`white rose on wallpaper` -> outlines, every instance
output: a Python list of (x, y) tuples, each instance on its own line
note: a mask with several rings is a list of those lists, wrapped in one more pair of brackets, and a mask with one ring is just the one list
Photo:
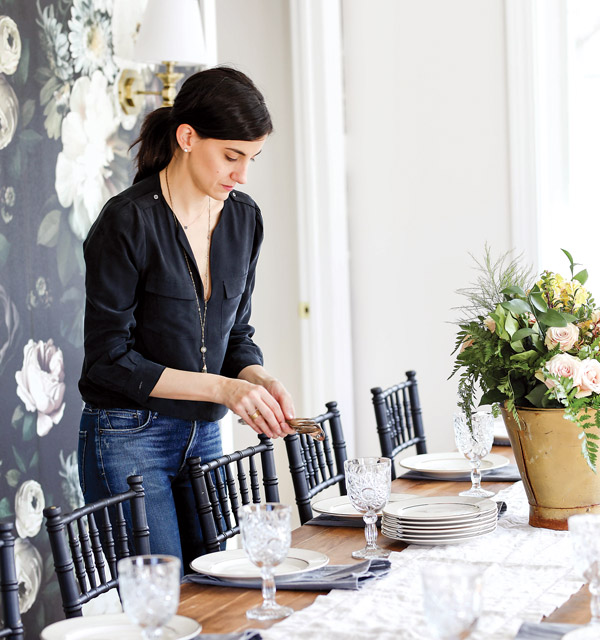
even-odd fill
[(2, 316), (4, 324), (4, 330), (0, 334), (5, 337), (5, 342), (0, 345), (0, 371), (9, 351), (12, 346), (19, 327), (19, 316), (17, 308), (11, 300), (3, 286), (0, 284), (0, 312)]
[(21, 55), (21, 41), (19, 31), (15, 22), (9, 16), (0, 16), (0, 72), (10, 75), (14, 74), (18, 66)]
[(68, 21), (70, 49), (74, 62), (74, 71), (89, 75), (97, 70), (101, 70), (110, 82), (114, 82), (117, 72), (117, 66), (114, 62), (111, 27), (111, 19), (112, 3), (105, 0), (74, 0), (71, 10), (71, 17)]
[(65, 458), (61, 449), (59, 456), (61, 467), (58, 474), (63, 478), (62, 485), (63, 494), (71, 509), (75, 509), (84, 505), (84, 499), (79, 481), (79, 476), (77, 454), (76, 450)]
[(115, 106), (108, 91), (106, 77), (97, 70), (91, 77), (81, 77), (74, 84), (70, 99), (70, 111), (64, 119), (62, 125), (63, 151), (59, 153), (57, 160), (55, 186), (60, 203), (64, 207), (73, 207), (69, 219), (72, 230), (78, 238), (83, 239), (106, 201), (116, 191), (109, 182), (112, 175), (110, 167), (115, 155), (114, 146), (118, 142), (109, 140), (118, 129), (119, 123), (115, 113)]
[(53, 340), (34, 342), (31, 338), (24, 348), (23, 370), (17, 372), (15, 376), (17, 383), (17, 394), (24, 403), (28, 411), (37, 411), (37, 434), (41, 437), (47, 435), (53, 426), (62, 419), (65, 407), (63, 400), (65, 392), (63, 355), (62, 350), (54, 345)]
[(30, 541), (17, 538), (15, 541), (15, 555), (16, 575), (18, 584), (19, 600), (19, 606), (21, 614), (30, 610), (36, 599), (40, 588), (42, 578), (42, 569), (43, 565), (42, 558), (38, 550)]
[(17, 97), (12, 87), (8, 82), (3, 74), (0, 74), (0, 149), (4, 149), (12, 140), (16, 131), (18, 121), (19, 105)]
[(15, 508), (16, 520), (15, 525), (18, 535), (22, 538), (27, 538), (36, 536), (39, 532), (43, 521), (43, 510), (45, 507), (45, 499), (41, 485), (36, 480), (26, 480), (19, 488), (15, 497)]

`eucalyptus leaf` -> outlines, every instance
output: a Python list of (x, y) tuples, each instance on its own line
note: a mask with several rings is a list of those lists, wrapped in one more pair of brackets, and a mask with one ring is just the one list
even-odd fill
[(29, 466), (30, 469), (35, 467), (39, 462), (39, 452), (35, 451), (30, 461)]
[(492, 389), (482, 395), (479, 405), (488, 405), (496, 403), (502, 402), (506, 399), (506, 395), (501, 392), (497, 389)]
[(579, 321), (579, 318), (569, 313), (564, 312), (560, 312), (564, 319), (568, 322), (575, 323)]
[(532, 311), (530, 304), (524, 300), (518, 299), (520, 298), (516, 298), (511, 300), (501, 303), (501, 306), (505, 309), (519, 315), (531, 313)]
[(567, 321), (561, 313), (553, 309), (550, 309), (546, 312), (542, 313), (538, 315), (538, 320), (548, 327), (564, 327), (568, 325)]
[(516, 319), (511, 315), (513, 314), (508, 314), (506, 320), (505, 324), (505, 328), (508, 333), (511, 337), (518, 331), (519, 325)]
[(549, 309), (546, 301), (543, 296), (543, 294), (538, 292), (539, 293), (531, 293), (529, 297), (531, 303), (538, 311), (545, 312)]
[(565, 249), (561, 249), (561, 251), (565, 254), (569, 261), (571, 267), (574, 266), (574, 261), (571, 254)]
[(518, 353), (511, 356), (510, 359), (512, 361), (525, 361), (530, 360), (534, 358), (538, 358), (538, 353), (533, 350), (529, 350), (522, 353)]
[(542, 383), (536, 385), (532, 391), (525, 396), (528, 401), (535, 407), (540, 408), (543, 406), (542, 403), (548, 389), (546, 385)]
[(25, 129), (20, 131), (19, 135), (19, 139), (23, 142), (27, 144), (36, 144), (44, 139), (39, 133), (38, 133), (32, 129)]
[(526, 296), (526, 292), (520, 287), (516, 286), (509, 286), (502, 290), (501, 293), (505, 295), (517, 295), (525, 297)]
[(514, 341), (514, 340), (509, 344), (511, 344), (511, 348), (517, 353), (522, 353), (525, 349), (522, 343), (522, 341), (518, 340)]
[(522, 328), (518, 330), (513, 334), (512, 338), (516, 341), (532, 335), (535, 335), (536, 333), (532, 328), (526, 327), (527, 328)]
[(576, 274), (573, 278), (573, 279), (578, 281), (583, 285), (584, 285), (588, 278), (588, 271), (585, 269)]

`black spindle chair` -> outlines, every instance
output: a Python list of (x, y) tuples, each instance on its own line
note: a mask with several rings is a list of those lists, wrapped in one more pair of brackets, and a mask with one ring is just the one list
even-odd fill
[[(145, 499), (142, 476), (136, 475), (126, 478), (130, 489), (120, 494), (81, 507), (68, 514), (63, 514), (60, 507), (53, 506), (43, 509), (65, 614), (67, 618), (82, 616), (82, 604), (118, 586), (117, 562), (124, 556), (150, 554), (149, 531), (146, 518)], [(131, 508), (132, 524), (132, 540), (128, 535), (123, 507)]]
[(260, 443), (204, 463), (199, 457), (189, 458), (187, 463), (202, 534), (205, 553), (219, 551), (225, 542), (240, 533), (238, 514), (239, 507), (250, 503), (279, 502), (278, 482), (273, 453), (273, 443), (265, 435), (259, 434)]
[[(422, 418), (422, 414), (415, 371), (406, 371), (407, 380), (386, 389), (377, 386), (371, 390), (382, 456), (390, 458), (393, 462), (398, 454), (412, 446), (416, 446), (416, 453), (421, 454), (427, 453), (426, 442)], [(395, 467), (392, 463), (392, 479), (396, 478)]]
[(25, 637), (19, 609), (18, 584), (16, 573), (14, 550), (15, 540), (12, 523), (0, 523), (0, 584), (3, 619), (3, 624), (0, 628), (0, 638), (12, 640), (21, 640)]
[(346, 448), (339, 409), (336, 401), (326, 403), (327, 412), (314, 418), (314, 421), (320, 424), (325, 434), (325, 440), (320, 442), (305, 434), (293, 434), (285, 437), (286, 446), (297, 506), (302, 525), (312, 518), (313, 514), (310, 501), (316, 495), (327, 488), (337, 484), (341, 495), (346, 495), (346, 490), (344, 470), (344, 463), (347, 457)]

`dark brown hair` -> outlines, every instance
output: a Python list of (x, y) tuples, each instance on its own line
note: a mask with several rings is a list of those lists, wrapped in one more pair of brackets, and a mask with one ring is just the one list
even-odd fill
[(241, 140), (252, 141), (270, 134), (274, 129), (263, 96), (251, 80), (244, 73), (229, 67), (215, 67), (194, 74), (185, 81), (176, 97), (172, 107), (160, 107), (146, 116), (137, 139), (132, 145), (140, 144), (136, 158), (137, 170), (134, 183), (160, 171), (169, 163), (176, 148), (176, 130), (180, 124), (190, 124), (201, 138), (211, 138), (225, 140)]

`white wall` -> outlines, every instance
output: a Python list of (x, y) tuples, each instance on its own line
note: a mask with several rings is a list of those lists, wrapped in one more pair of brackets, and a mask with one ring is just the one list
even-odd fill
[[(452, 310), (460, 301), (453, 291), (472, 282), (470, 252), (480, 256), (487, 240), (498, 254), (509, 248), (510, 228), (503, 0), (342, 0), (345, 62), (347, 157), (334, 160), (347, 163), (355, 382), (355, 419), (358, 432), (356, 452), (364, 455), (378, 451), (369, 389), (398, 382), (410, 367), (417, 370), (429, 447), (432, 451), (453, 448), (451, 417), (455, 404), (456, 380), (446, 381), (451, 369), (455, 327), (449, 324), (457, 315)], [(291, 76), (288, 3), (283, 0), (218, 0), (217, 7), (219, 62), (232, 63), (252, 76), (266, 95), (277, 129), (252, 173), (247, 189), (259, 202), (265, 215), (266, 237), (254, 301), (254, 324), (269, 367), (300, 398), (299, 322), (297, 315), (297, 266)], [(286, 462), (278, 458), (280, 480), (286, 480)]]
[[(248, 74), (263, 92), (276, 129), (249, 172), (248, 183), (243, 187), (260, 205), (264, 220), (265, 237), (258, 268), (253, 304), (252, 324), (256, 327), (255, 339), (264, 351), (266, 369), (280, 379), (295, 398), (301, 398), (300, 333), (298, 278), (298, 257), (296, 237), (296, 194), (293, 139), (294, 137), (288, 3), (284, 1), (260, 0), (220, 0), (216, 3), (218, 63), (231, 65)], [(283, 440), (275, 441), (276, 461), (280, 483), (280, 501), (294, 504), (293, 492)], [(234, 422), (234, 446), (238, 448), (256, 443), (255, 432)]]
[(454, 448), (451, 419), (458, 380), (446, 381), (451, 371), (455, 327), (446, 323), (457, 317), (451, 308), (460, 302), (454, 291), (473, 281), (468, 251), (480, 256), (487, 240), (498, 254), (508, 248), (510, 234), (503, 0), (370, 0), (343, 0), (350, 232), (354, 346), (357, 441), (361, 454), (378, 452), (369, 389), (374, 386), (387, 386), (401, 380), (406, 369), (417, 370), (429, 451)]

